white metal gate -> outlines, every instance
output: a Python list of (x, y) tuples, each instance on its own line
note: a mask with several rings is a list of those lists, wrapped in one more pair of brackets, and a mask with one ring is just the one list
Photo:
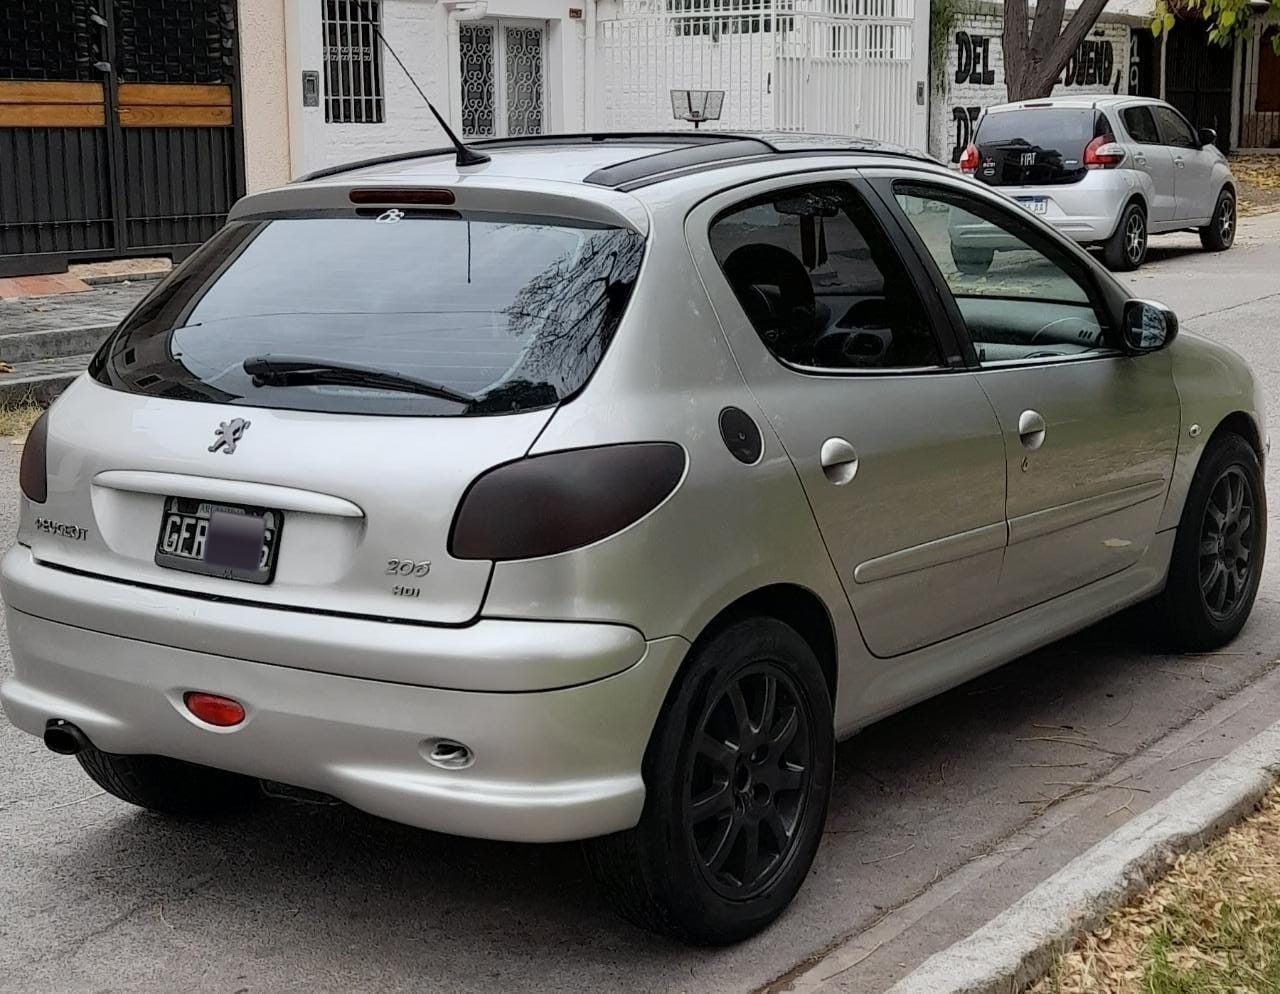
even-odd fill
[(872, 138), (906, 145), (922, 143), (916, 132), (917, 102), (913, 60), (926, 43), (927, 23), (916, 23), (916, 0), (616, 0), (612, 5), (602, 4), (597, 30), (597, 93), (592, 94), (596, 121), (608, 131), (679, 127), (670, 118), (670, 89), (717, 89), (726, 91), (722, 120), (712, 127), (745, 130), (792, 130)]

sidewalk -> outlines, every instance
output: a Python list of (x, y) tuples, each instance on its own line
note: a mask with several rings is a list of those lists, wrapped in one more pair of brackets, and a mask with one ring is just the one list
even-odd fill
[(92, 354), (123, 317), (155, 286), (153, 280), (97, 286), (83, 292), (0, 301), (0, 361), (12, 366), (12, 372), (0, 374), (0, 406), (8, 406), (30, 399), (46, 404), (86, 367)]

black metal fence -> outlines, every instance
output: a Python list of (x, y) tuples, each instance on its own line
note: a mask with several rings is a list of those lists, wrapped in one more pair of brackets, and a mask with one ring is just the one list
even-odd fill
[(0, 5), (0, 276), (61, 271), (70, 260), (156, 254), (182, 257), (217, 230), (243, 189), (243, 153), (239, 111), (235, 0), (5, 0)]
[(1183, 19), (1167, 34), (1165, 64), (1165, 99), (1181, 111), (1195, 128), (1214, 128), (1218, 135), (1218, 145), (1224, 153), (1230, 150), (1233, 107), (1233, 47), (1213, 44), (1208, 40), (1207, 27), (1202, 21)]

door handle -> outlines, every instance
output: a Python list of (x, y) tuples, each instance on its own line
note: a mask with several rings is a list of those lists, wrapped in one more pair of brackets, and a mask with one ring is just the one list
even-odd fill
[(824, 475), (834, 485), (841, 486), (851, 482), (857, 473), (858, 459), (855, 449), (846, 439), (838, 437), (827, 438), (820, 448), (820, 461)]
[(1040, 448), (1044, 441), (1046, 433), (1046, 424), (1042, 416), (1036, 411), (1028, 409), (1020, 415), (1018, 425), (1018, 433), (1022, 444), (1026, 449), (1034, 451)]
[(1183, 157), (1175, 157), (1174, 161), (1178, 168), (1185, 168), (1185, 163)]

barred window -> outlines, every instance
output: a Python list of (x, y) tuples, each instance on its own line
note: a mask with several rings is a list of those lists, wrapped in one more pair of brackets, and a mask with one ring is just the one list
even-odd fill
[(794, 10), (794, 0), (666, 0), (666, 11), (672, 16), (672, 30), (677, 37), (708, 36), (717, 41), (721, 35), (770, 33), (775, 30), (788, 31), (794, 27), (793, 18), (779, 15)]
[(382, 48), (378, 34), (381, 28), (381, 3), (376, 0), (323, 0), (323, 21), (325, 84), (325, 118), (328, 123), (383, 123), (385, 119), (383, 83)]

